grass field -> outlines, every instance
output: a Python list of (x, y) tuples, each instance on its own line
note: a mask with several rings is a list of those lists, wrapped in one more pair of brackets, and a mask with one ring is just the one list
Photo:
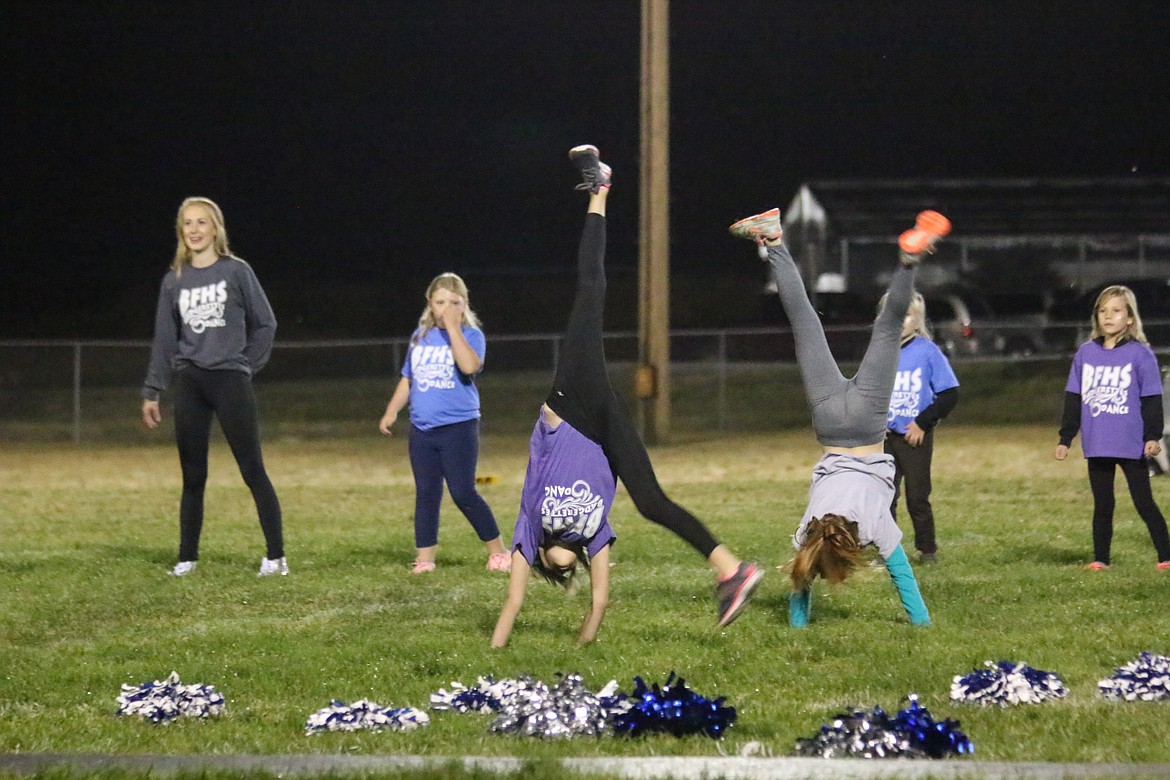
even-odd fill
[[(222, 442), (213, 448), (201, 562), (193, 576), (166, 578), (177, 545), (178, 467), (170, 440), (85, 445), (6, 443), (0, 456), (0, 752), (507, 755), (529, 758), (605, 755), (711, 755), (718, 749), (708, 738), (588, 739), (551, 743), (488, 734), (486, 717), (436, 712), (430, 726), (411, 733), (304, 735), (305, 719), (333, 699), (425, 708), (430, 692), (486, 674), (554, 679), (558, 672), (577, 671), (595, 690), (614, 677), (629, 691), (635, 674), (659, 683), (675, 670), (700, 694), (726, 696), (740, 716), (720, 749), (733, 754), (750, 740), (781, 756), (843, 708), (880, 705), (892, 712), (914, 691), (937, 717), (958, 718), (982, 760), (1085, 762), (1170, 762), (1170, 704), (1119, 704), (1098, 699), (1095, 684), (1144, 650), (1170, 655), (1170, 576), (1155, 571), (1152, 544), (1120, 485), (1112, 571), (1090, 574), (1089, 493), (1083, 460), (1053, 461), (1054, 425), (977, 425), (957, 416), (940, 431), (934, 460), (941, 564), (916, 570), (936, 625), (924, 630), (908, 626), (884, 570), (866, 571), (839, 589), (817, 586), (812, 626), (798, 632), (787, 627), (784, 563), (817, 451), (806, 428), (730, 435), (685, 434), (651, 452), (663, 485), (737, 551), (772, 568), (748, 612), (726, 631), (714, 628), (713, 578), (702, 560), (673, 536), (640, 518), (622, 491), (612, 517), (617, 534), (611, 605), (597, 643), (579, 650), (572, 643), (589, 597), (534, 582), (508, 648), (491, 651), (487, 642), (504, 595), (506, 577), (484, 571), (484, 550), (448, 499), (444, 505), (438, 570), (429, 576), (411, 576), (413, 488), (403, 439), (368, 434), (339, 438), (270, 436), (265, 454), (284, 507), (290, 577), (259, 579), (254, 574), (263, 548), (251, 501)], [(1071, 693), (1066, 700), (1017, 709), (981, 709), (948, 701), (950, 678), (1004, 658), (1060, 673)], [(174, 669), (185, 681), (211, 684), (228, 696), (227, 714), (218, 720), (155, 726), (114, 717), (119, 686), (163, 677)], [(507, 533), (514, 519), (525, 464), (527, 436), (487, 433), (479, 470), (498, 479), (481, 488)], [(1165, 505), (1170, 482), (1158, 479), (1154, 494)]]

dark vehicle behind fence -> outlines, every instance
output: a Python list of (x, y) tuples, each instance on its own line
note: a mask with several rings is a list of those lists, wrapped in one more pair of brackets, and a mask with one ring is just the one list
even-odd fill
[(997, 300), (1002, 303), (1003, 309), (993, 309), (986, 296), (967, 290), (937, 290), (924, 292), (928, 322), (934, 339), (948, 356), (959, 358), (971, 356), (1029, 356), (1051, 352), (1053, 348), (1046, 335), (1047, 316), (1044, 312), (1042, 296), (1000, 296)]

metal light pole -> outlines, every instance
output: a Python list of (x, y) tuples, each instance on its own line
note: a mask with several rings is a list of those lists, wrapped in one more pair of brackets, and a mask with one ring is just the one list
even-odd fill
[(634, 392), (641, 401), (643, 436), (649, 444), (664, 441), (670, 432), (669, 271), (669, 0), (641, 0), (641, 39), (639, 281), (639, 365)]

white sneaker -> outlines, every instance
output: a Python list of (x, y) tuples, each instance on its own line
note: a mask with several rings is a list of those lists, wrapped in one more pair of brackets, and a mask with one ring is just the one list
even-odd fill
[(278, 574), (283, 575), (287, 575), (289, 571), (285, 556), (278, 559), (272, 559), (262, 558), (261, 564), (257, 576), (261, 577)]
[(186, 575), (194, 571), (196, 567), (196, 561), (180, 561), (172, 569), (168, 571), (168, 575), (177, 577)]

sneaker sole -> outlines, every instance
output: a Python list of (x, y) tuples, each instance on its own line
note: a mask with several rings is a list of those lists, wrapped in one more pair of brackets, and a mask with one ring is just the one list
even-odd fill
[(749, 238), (753, 238), (757, 236), (762, 236), (769, 240), (775, 238), (775, 235), (765, 235), (764, 231), (750, 227), (749, 223), (762, 218), (770, 218), (773, 214), (779, 219), (779, 209), (776, 208), (742, 219), (732, 224), (729, 228), (729, 232), (738, 237)]
[(587, 154), (591, 154), (592, 156), (599, 157), (599, 152), (598, 148), (592, 145), (587, 144), (576, 146), (569, 150), (569, 155), (570, 159)]
[(757, 568), (751, 577), (747, 579), (741, 587), (727, 612), (716, 625), (721, 628), (731, 624), (741, 613), (765, 574)]
[(903, 232), (899, 238), (899, 246), (903, 252), (912, 255), (916, 255), (921, 254), (929, 250), (937, 238), (923, 230), (914, 229)]
[(951, 231), (951, 221), (937, 211), (928, 210), (921, 212), (917, 215), (915, 228), (939, 237), (946, 237)]

